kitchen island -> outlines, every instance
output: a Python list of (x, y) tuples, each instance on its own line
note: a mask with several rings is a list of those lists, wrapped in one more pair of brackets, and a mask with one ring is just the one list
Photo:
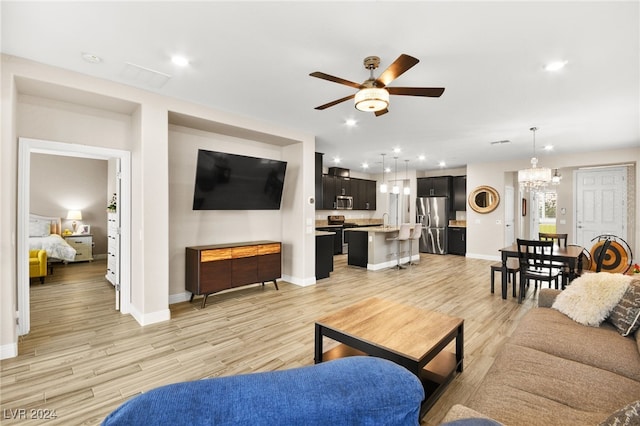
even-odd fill
[[(390, 238), (398, 237), (399, 227), (381, 226), (375, 226), (373, 227), (363, 227), (346, 229), (344, 233), (349, 232), (348, 265), (363, 267), (373, 271), (392, 267), (398, 264), (396, 254), (398, 250), (398, 241), (389, 241)], [(414, 262), (419, 261), (418, 240), (400, 241), (400, 248), (401, 254), (400, 263), (408, 263), (410, 260)], [(409, 249), (411, 243), (412, 247), (411, 251), (413, 254), (412, 259), (409, 259)]]

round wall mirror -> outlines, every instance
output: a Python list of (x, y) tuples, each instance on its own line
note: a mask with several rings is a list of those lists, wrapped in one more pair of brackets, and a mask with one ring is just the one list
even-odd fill
[(499, 193), (493, 188), (489, 186), (479, 186), (470, 193), (468, 200), (470, 207), (475, 211), (479, 213), (488, 213), (496, 209), (500, 201)]

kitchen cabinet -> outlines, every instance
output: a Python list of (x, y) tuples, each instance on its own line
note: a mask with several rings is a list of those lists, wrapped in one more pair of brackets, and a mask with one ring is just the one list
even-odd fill
[(335, 182), (335, 191), (336, 195), (345, 196), (352, 196), (352, 187), (350, 178), (337, 177), (334, 178)]
[(334, 236), (332, 240), (333, 248), (333, 255), (342, 254), (343, 248), (343, 226), (337, 225), (332, 226), (322, 227), (317, 227), (315, 231), (321, 231), (334, 233)]
[(443, 196), (452, 198), (453, 176), (441, 176), (437, 177), (433, 177), (417, 178), (417, 197)]
[(323, 202), (321, 208), (327, 210), (331, 210), (335, 209), (336, 189), (335, 180), (335, 176), (326, 175), (322, 175), (322, 186)]
[(457, 176), (453, 178), (453, 211), (466, 211), (467, 200), (466, 191), (466, 176)]
[(316, 279), (328, 278), (333, 270), (334, 235), (330, 232), (317, 232), (316, 235)]
[(324, 200), (323, 193), (322, 177), (323, 177), (322, 169), (323, 165), (323, 156), (324, 154), (316, 152), (315, 155), (315, 173), (314, 177), (315, 195), (315, 201), (316, 209), (320, 209), (324, 207), (323, 200)]
[(448, 253), (451, 254), (466, 256), (466, 228), (462, 227), (448, 227)]
[(376, 210), (376, 181), (361, 179), (357, 179), (351, 178), (351, 184), (352, 194), (354, 201), (354, 210)]
[(335, 201), (337, 196), (353, 196), (353, 210), (376, 210), (376, 181), (356, 178), (346, 178), (338, 176), (328, 175), (322, 175), (322, 203), (317, 203), (317, 209), (332, 210), (336, 209)]

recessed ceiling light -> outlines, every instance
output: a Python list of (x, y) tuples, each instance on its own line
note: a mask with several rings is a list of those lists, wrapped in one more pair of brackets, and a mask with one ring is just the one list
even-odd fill
[(554, 148), (554, 146), (552, 145), (547, 145), (542, 148), (546, 151), (552, 151)]
[(396, 154), (401, 152), (401, 149), (398, 147), (397, 147), (393, 149), (393, 152), (396, 153)]
[(338, 164), (339, 162), (340, 164), (340, 158), (338, 157), (334, 157), (334, 163)]
[(363, 163), (362, 164), (363, 169), (367, 169), (369, 167), (368, 163), (365, 162)]
[(544, 69), (551, 72), (558, 71), (565, 67), (565, 65), (569, 62), (565, 60), (566, 61), (560, 61), (552, 62), (547, 64)]
[(172, 63), (179, 66), (184, 67), (189, 65), (189, 61), (187, 58), (180, 56), (173, 56), (171, 59)]
[(440, 167), (445, 167), (446, 165), (445, 161), (440, 161), (439, 164)]
[(81, 55), (82, 59), (87, 62), (92, 63), (98, 63), (102, 62), (102, 58), (94, 54), (86, 52), (83, 52)]
[(424, 161), (426, 157), (424, 156), (426, 155), (419, 155), (418, 159), (421, 161)]
[(351, 127), (355, 126), (357, 123), (358, 122), (354, 119), (349, 119), (345, 120), (345, 125)]

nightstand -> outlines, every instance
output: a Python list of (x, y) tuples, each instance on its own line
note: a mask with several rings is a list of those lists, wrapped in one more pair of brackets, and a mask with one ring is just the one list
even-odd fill
[(75, 258), (72, 262), (87, 261), (93, 261), (93, 238), (91, 234), (83, 234), (81, 235), (72, 235), (64, 237), (67, 243), (71, 246), (76, 250), (76, 254)]

